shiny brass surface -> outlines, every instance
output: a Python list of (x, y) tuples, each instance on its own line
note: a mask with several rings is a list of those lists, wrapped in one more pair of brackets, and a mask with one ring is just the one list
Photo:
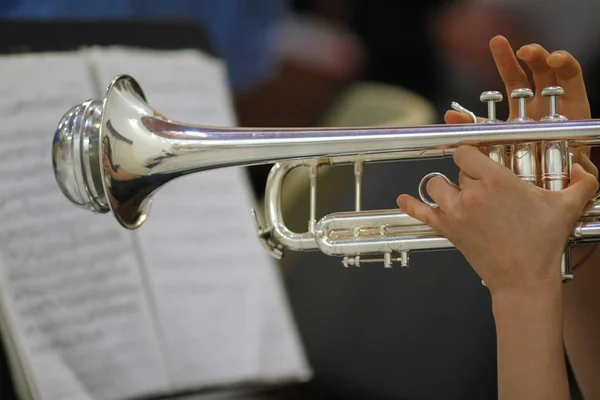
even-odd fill
[[(153, 193), (172, 180), (209, 169), (273, 163), (265, 194), (264, 215), (255, 212), (258, 237), (272, 255), (279, 258), (285, 249), (297, 251), (314, 250), (341, 257), (345, 266), (377, 261), (388, 267), (397, 261), (407, 267), (409, 251), (452, 248), (452, 244), (428, 227), (398, 210), (361, 210), (360, 194), (364, 163), (425, 159), (451, 156), (454, 149), (463, 144), (475, 145), (487, 151), (493, 159), (512, 169), (525, 180), (556, 191), (568, 184), (571, 155), (569, 149), (600, 145), (600, 120), (570, 121), (560, 118), (542, 121), (531, 121), (526, 117), (525, 102), (530, 92), (516, 93), (522, 101), (519, 120), (501, 123), (495, 119), (492, 103), (501, 99), (496, 92), (486, 92), (482, 99), (490, 103), (491, 123), (397, 127), (328, 128), (300, 129), (229, 128), (193, 125), (171, 120), (154, 109), (147, 103), (140, 85), (130, 76), (122, 75), (113, 80), (103, 100), (89, 100), (74, 107), (63, 116), (55, 133), (52, 150), (53, 165), (58, 186), (72, 203), (96, 212), (112, 213), (124, 228), (138, 229), (149, 216)], [(314, 206), (318, 166), (325, 165), (353, 164), (356, 177), (356, 210), (348, 212), (333, 213), (317, 220)], [(308, 167), (311, 187), (311, 216), (305, 232), (293, 232), (286, 227), (282, 217), (281, 192), (286, 173), (300, 166)], [(574, 227), (571, 243), (600, 240), (600, 203), (594, 202)], [(553, 102), (552, 115), (556, 115), (556, 108)], [(540, 151), (540, 165), (535, 164)], [(456, 103), (455, 109), (463, 109)]]

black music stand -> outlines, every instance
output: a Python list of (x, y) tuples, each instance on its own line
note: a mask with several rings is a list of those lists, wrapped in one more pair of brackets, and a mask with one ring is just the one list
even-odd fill
[(208, 31), (200, 24), (190, 21), (159, 21), (147, 20), (125, 21), (120, 20), (110, 21), (94, 21), (84, 22), (67, 20), (63, 21), (27, 20), (0, 20), (0, 54), (9, 54), (30, 52), (71, 51), (87, 46), (101, 46), (120, 45), (154, 49), (168, 49), (172, 50), (189, 48), (203, 51), (216, 56), (216, 51)]

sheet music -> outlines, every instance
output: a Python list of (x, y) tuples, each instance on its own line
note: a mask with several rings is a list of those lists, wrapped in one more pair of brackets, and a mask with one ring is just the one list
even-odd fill
[(0, 292), (18, 343), (23, 346), (23, 356), (30, 366), (39, 391), (39, 398), (45, 400), (80, 400), (115, 399), (155, 391), (164, 391), (168, 384), (162, 356), (143, 289), (143, 283), (131, 233), (122, 229), (109, 218), (70, 205), (56, 185), (51, 164), (50, 153), (53, 131), (62, 115), (71, 107), (95, 95), (85, 58), (76, 54), (17, 55), (0, 59), (0, 118), (2, 122), (0, 159)]
[(21, 357), (24, 353), (22, 344), (15, 340), (13, 336), (8, 333), (14, 323), (10, 318), (9, 312), (5, 306), (2, 296), (0, 296), (0, 334), (4, 333), (1, 338), (5, 352), (8, 368), (15, 392), (23, 400), (27, 400), (41, 397), (37, 394), (30, 369)]
[[(150, 216), (138, 233), (151, 281), (163, 332), (171, 378), (178, 387), (194, 387), (231, 382), (307, 379), (309, 371), (274, 264), (257, 239), (250, 210), (254, 205), (245, 171), (241, 168), (225, 168), (194, 174), (169, 183), (155, 194)], [(161, 52), (114, 48), (89, 51), (90, 63), (96, 66), (98, 79), (106, 85), (118, 74), (126, 73), (138, 80), (150, 104), (162, 114), (179, 121), (209, 125), (235, 125), (226, 79), (226, 71), (220, 61), (195, 51)]]

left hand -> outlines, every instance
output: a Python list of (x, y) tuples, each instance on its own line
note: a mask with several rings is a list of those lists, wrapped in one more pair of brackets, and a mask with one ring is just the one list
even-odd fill
[[(535, 97), (527, 104), (527, 115), (534, 119), (539, 120), (548, 114), (549, 108), (548, 100), (540, 95), (544, 87), (559, 85), (563, 87), (565, 94), (558, 99), (558, 112), (571, 120), (583, 120), (591, 118), (590, 106), (580, 64), (570, 53), (561, 50), (550, 53), (538, 44), (529, 44), (520, 48), (515, 55), (507, 39), (501, 36), (496, 36), (490, 42), (490, 49), (498, 71), (504, 83), (510, 107), (510, 112), (508, 119), (518, 116), (518, 101), (510, 98), (510, 93), (517, 88), (529, 88), (534, 89)], [(575, 157), (575, 162), (581, 164), (585, 170), (598, 177), (598, 168), (590, 159), (590, 147), (571, 149)], [(453, 110), (448, 110), (445, 115), (445, 122), (450, 124), (471, 123), (471, 117)], [(526, 74), (521, 67), (517, 58), (526, 64), (531, 71), (533, 76), (534, 86), (532, 87)]]
[[(507, 39), (501, 36), (495, 36), (490, 42), (489, 46), (498, 71), (504, 83), (510, 107), (509, 119), (518, 116), (518, 104), (517, 100), (510, 98), (510, 93), (517, 88), (530, 88), (534, 90), (535, 96), (527, 105), (527, 115), (537, 121), (548, 114), (549, 108), (548, 99), (541, 96), (541, 91), (548, 86), (562, 86), (565, 92), (558, 100), (558, 111), (571, 120), (591, 119), (591, 112), (581, 67), (578, 61), (569, 53), (562, 50), (551, 53), (538, 44), (529, 44), (520, 48), (515, 55)], [(453, 111), (448, 111), (445, 116), (445, 122), (450, 123), (467, 123), (472, 122), (469, 116)], [(530, 84), (528, 77), (519, 64), (517, 57), (532, 71), (534, 87)]]

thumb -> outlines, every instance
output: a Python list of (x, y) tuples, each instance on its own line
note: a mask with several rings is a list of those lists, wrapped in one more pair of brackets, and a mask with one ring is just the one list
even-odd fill
[[(444, 121), (448, 124), (462, 124), (473, 123), (472, 119), (469, 115), (456, 111), (452, 110), (448, 110), (444, 116)], [(487, 120), (478, 116), (478, 122), (481, 122)]]
[(582, 208), (595, 196), (599, 188), (599, 183), (597, 178), (592, 174), (588, 172), (578, 163), (574, 163), (571, 170), (570, 184), (564, 191), (573, 201), (574, 204), (580, 204)]

